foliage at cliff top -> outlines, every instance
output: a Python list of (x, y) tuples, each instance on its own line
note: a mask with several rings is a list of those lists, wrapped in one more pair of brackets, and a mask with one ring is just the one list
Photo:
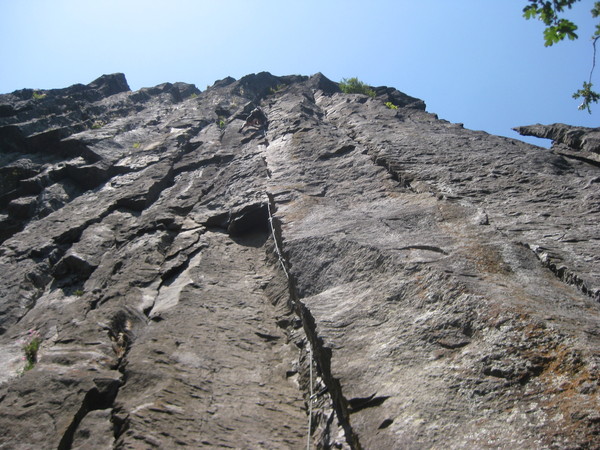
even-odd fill
[(354, 93), (363, 94), (367, 95), (371, 97), (375, 97), (376, 93), (367, 85), (356, 77), (348, 78), (344, 78), (340, 81), (339, 86), (343, 93)]

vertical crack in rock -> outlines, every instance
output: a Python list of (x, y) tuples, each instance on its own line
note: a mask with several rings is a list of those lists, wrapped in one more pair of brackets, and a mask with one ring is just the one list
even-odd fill
[[(191, 257), (186, 269), (177, 273), (168, 289), (177, 289), (177, 304), (161, 303), (160, 298), (170, 292), (161, 289), (155, 307), (149, 315), (153, 318), (128, 354), (126, 371), (128, 381), (119, 392), (120, 416), (127, 415), (127, 428), (117, 439), (117, 445), (127, 446), (140, 441), (148, 444), (206, 446), (239, 446), (241, 441), (257, 447), (266, 439), (284, 447), (297, 447), (305, 433), (303, 411), (298, 400), (300, 396), (293, 383), (285, 378), (285, 371), (289, 370), (290, 347), (276, 327), (272, 308), (263, 291), (269, 283), (270, 270), (264, 261), (264, 247), (267, 236), (260, 226), (230, 237), (221, 230), (209, 229), (201, 236), (209, 245)], [(254, 423), (254, 431), (247, 429), (247, 423)]]
[[(339, 382), (331, 373), (331, 350), (325, 346), (323, 340), (319, 337), (315, 320), (310, 311), (302, 302), (298, 295), (294, 277), (289, 269), (287, 261), (283, 253), (283, 240), (281, 229), (275, 216), (276, 206), (272, 194), (267, 193), (269, 201), (269, 221), (273, 235), (274, 242), (279, 261), (288, 281), (289, 298), (291, 309), (301, 318), (303, 327), (312, 349), (312, 355), (332, 401), (337, 418), (343, 429), (346, 442), (351, 449), (361, 449), (358, 438), (353, 431), (350, 423), (348, 403), (342, 392), (342, 388)], [(306, 402), (312, 402), (313, 398), (309, 394)]]
[[(79, 440), (77, 447), (86, 446), (90, 437), (87, 431), (80, 432), (80, 426), (93, 411), (111, 411), (105, 414), (92, 418), (91, 423), (98, 422), (110, 423), (114, 436), (113, 441), (125, 429), (126, 423), (119, 421), (116, 413), (115, 400), (120, 389), (125, 385), (127, 377), (126, 368), (126, 357), (134, 341), (135, 328), (146, 322), (134, 311), (130, 309), (116, 312), (105, 327), (112, 345), (112, 349), (116, 358), (115, 365), (111, 368), (121, 374), (119, 378), (98, 377), (93, 378), (94, 386), (85, 393), (81, 405), (63, 434), (57, 448), (61, 450), (70, 450), (75, 442)], [(104, 440), (107, 436), (95, 436), (99, 440)]]
[(58, 450), (71, 450), (76, 431), (83, 419), (92, 411), (112, 408), (114, 400), (120, 387), (120, 380), (96, 378), (94, 380), (95, 386), (86, 393), (81, 406), (75, 415), (71, 423), (63, 435), (58, 445)]

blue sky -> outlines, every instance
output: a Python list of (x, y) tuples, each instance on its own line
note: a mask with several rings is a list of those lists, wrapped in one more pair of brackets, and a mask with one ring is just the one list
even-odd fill
[[(543, 23), (525, 20), (521, 14), (527, 0), (359, 0), (322, 0), (318, 1), (248, 0), (213, 1), (201, 0), (0, 0), (0, 93), (26, 88), (48, 89), (89, 82), (105, 73), (124, 72), (132, 89), (179, 81), (194, 83), (202, 90), (219, 78), (268, 71), (276, 75), (323, 73), (336, 82), (345, 77), (357, 77), (370, 85), (389, 85), (425, 101), (428, 110), (449, 121), (465, 123), (465, 127), (516, 138), (511, 126), (559, 122), (592, 127), (598, 126), (599, 104), (591, 115), (577, 110), (578, 102), (570, 97), (588, 77), (592, 61), (591, 37), (595, 23), (589, 12), (594, 1), (581, 0), (569, 15), (579, 26), (579, 40), (563, 42), (547, 49), (543, 44)], [(600, 87), (600, 66), (594, 81)]]

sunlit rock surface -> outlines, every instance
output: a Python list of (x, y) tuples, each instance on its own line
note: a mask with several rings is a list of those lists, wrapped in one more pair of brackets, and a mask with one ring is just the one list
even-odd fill
[[(89, 84), (48, 91), (20, 90), (0, 98), (0, 448), (170, 448), (181, 447), (284, 448), (327, 447), (358, 448), (593, 448), (600, 437), (599, 369), (600, 357), (600, 175), (594, 132), (561, 125), (521, 127), (520, 132), (556, 140), (551, 150), (463, 128), (425, 112), (425, 103), (389, 87), (373, 87), (377, 95), (345, 94), (323, 75), (278, 77), (264, 72), (237, 80), (225, 77), (203, 92), (188, 83), (168, 83), (131, 92), (123, 74), (106, 75)], [(269, 121), (267, 127), (240, 129), (254, 107), (261, 106)], [(32, 369), (26, 371), (23, 349), (38, 332), (42, 340)]]

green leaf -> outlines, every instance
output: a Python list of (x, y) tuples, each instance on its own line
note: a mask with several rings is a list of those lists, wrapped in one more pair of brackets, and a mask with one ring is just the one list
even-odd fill
[(552, 4), (548, 1), (543, 4), (543, 5), (541, 9), (540, 18), (546, 25), (550, 25), (554, 22), (556, 21), (556, 14), (553, 8), (552, 9)]
[(600, 94), (592, 90), (593, 85), (591, 82), (587, 82), (583, 81), (583, 88), (575, 92), (572, 96), (575, 99), (582, 98), (582, 102), (577, 109), (582, 110), (587, 110), (591, 115), (591, 103), (597, 103), (600, 99)]
[(546, 47), (551, 46), (555, 43), (559, 42), (560, 40), (557, 28), (553, 26), (546, 28), (543, 33), (545, 41), (545, 45)]
[(565, 19), (560, 19), (557, 24), (557, 26), (561, 34), (563, 39), (565, 35), (571, 40), (579, 38), (575, 32), (578, 28), (574, 23), (569, 20)]
[(574, 40), (578, 38), (578, 35), (574, 32), (577, 30), (577, 26), (572, 22), (568, 20), (564, 19), (558, 20), (556, 25), (547, 27), (544, 31), (545, 46), (550, 46), (563, 40), (567, 37), (571, 40)]
[(523, 14), (524, 18), (528, 20), (536, 18), (537, 15), (539, 11), (535, 5), (527, 5), (523, 10)]

